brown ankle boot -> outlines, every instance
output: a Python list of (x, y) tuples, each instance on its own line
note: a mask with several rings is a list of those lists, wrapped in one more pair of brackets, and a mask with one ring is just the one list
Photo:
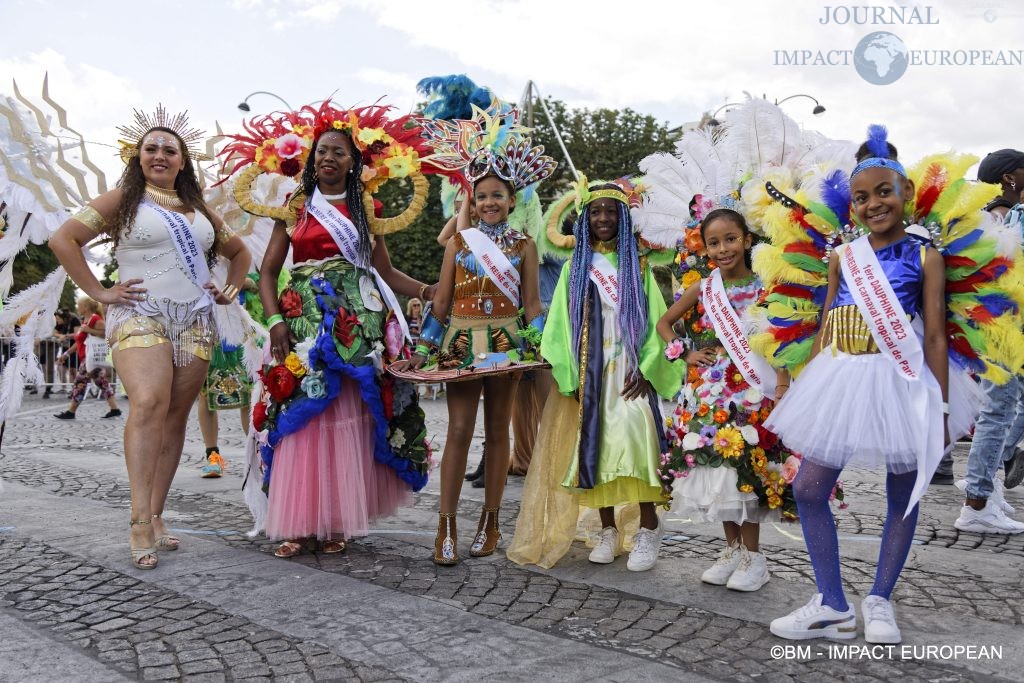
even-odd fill
[(448, 513), (440, 512), (437, 535), (435, 541), (435, 550), (433, 560), (437, 565), (454, 565), (459, 562), (457, 542), (456, 512)]
[(475, 538), (470, 550), (470, 554), (475, 557), (481, 557), (491, 555), (496, 548), (501, 536), (498, 526), (498, 514), (499, 508), (484, 508), (482, 512)]

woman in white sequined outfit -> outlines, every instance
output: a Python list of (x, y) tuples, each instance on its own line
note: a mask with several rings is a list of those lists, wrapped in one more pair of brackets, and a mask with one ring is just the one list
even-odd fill
[[(128, 164), (117, 188), (101, 195), (63, 224), (49, 244), (75, 283), (89, 296), (109, 306), (106, 327), (116, 369), (130, 398), (130, 412), (125, 429), (124, 450), (131, 491), (130, 549), (134, 567), (151, 570), (157, 563), (156, 550), (177, 550), (180, 540), (170, 535), (161, 517), (169, 489), (181, 456), (187, 417), (204, 380), (216, 335), (212, 306), (230, 304), (249, 268), (250, 256), (244, 245), (204, 203), (192, 161), (197, 153), (186, 145), (200, 135), (186, 129), (182, 118), (170, 119), (170, 127), (151, 125), (147, 117), (135, 128), (137, 143), (121, 152)], [(102, 232), (112, 235), (120, 282), (106, 289), (89, 269), (80, 248)], [(230, 261), (226, 284), (219, 286), (209, 280), (209, 262), (219, 254)], [(166, 119), (160, 109), (156, 121)]]

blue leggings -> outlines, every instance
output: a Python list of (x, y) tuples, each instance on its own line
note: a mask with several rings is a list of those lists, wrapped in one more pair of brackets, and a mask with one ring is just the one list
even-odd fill
[[(848, 607), (841, 580), (836, 526), (828, 500), (841, 471), (823, 466), (804, 460), (792, 486), (797, 504), (805, 541), (814, 571), (818, 591), (823, 595), (822, 603), (838, 611), (846, 611)], [(907, 517), (903, 518), (918, 472), (912, 471), (904, 474), (888, 474), (886, 479), (887, 497), (887, 515), (883, 531), (876, 575), (870, 594), (889, 599), (908, 556), (917, 522), (919, 506), (915, 506)]]

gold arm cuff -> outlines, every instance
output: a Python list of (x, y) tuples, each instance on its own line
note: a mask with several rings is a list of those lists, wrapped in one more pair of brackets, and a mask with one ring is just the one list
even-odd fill
[(216, 237), (218, 245), (224, 245), (234, 237), (236, 233), (235, 233), (225, 225), (221, 225), (223, 226), (217, 230)]
[(106, 222), (102, 215), (94, 208), (86, 205), (70, 217), (83, 224), (95, 234), (101, 234), (106, 226)]

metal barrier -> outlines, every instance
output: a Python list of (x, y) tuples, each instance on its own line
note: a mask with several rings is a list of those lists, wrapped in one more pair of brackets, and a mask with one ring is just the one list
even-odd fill
[[(43, 371), (45, 393), (50, 393), (54, 390), (64, 388), (70, 389), (77, 373), (78, 365), (78, 359), (76, 353), (67, 353), (63, 363), (58, 362), (73, 342), (72, 338), (63, 339), (53, 337), (35, 341), (35, 352)], [(0, 373), (8, 362), (15, 354), (17, 345), (21, 340), (16, 337), (0, 337)], [(107, 369), (107, 375), (111, 382), (116, 384), (117, 379), (116, 374), (112, 369)]]

